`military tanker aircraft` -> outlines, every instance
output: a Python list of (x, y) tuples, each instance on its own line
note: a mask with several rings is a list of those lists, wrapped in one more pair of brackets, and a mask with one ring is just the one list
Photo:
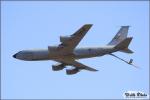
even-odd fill
[(81, 71), (82, 70), (95, 71), (93, 72), (98, 71), (98, 70), (83, 64), (78, 61), (79, 59), (95, 57), (99, 56), (110, 55), (115, 57), (123, 61), (128, 64), (132, 65), (136, 67), (136, 66), (132, 64), (133, 60), (131, 58), (129, 62), (125, 60), (120, 58), (112, 53), (119, 51), (126, 53), (133, 53), (128, 47), (132, 39), (132, 37), (127, 37), (129, 26), (121, 26), (120, 30), (117, 33), (114, 37), (109, 43), (104, 46), (90, 47), (84, 47), (76, 48), (85, 35), (92, 26), (92, 24), (85, 24), (78, 30), (73, 34), (72, 35), (64, 36), (60, 36), (60, 42), (62, 42), (58, 45), (52, 46), (48, 46), (48, 48), (47, 49), (27, 50), (23, 50), (13, 55), (14, 58), (27, 61), (33, 61), (52, 60), (58, 62), (56, 65), (52, 65), (52, 69), (53, 71), (57, 71), (62, 70), (68, 66), (72, 66), (72, 68), (70, 69), (66, 69), (66, 74), (69, 75), (75, 74)]

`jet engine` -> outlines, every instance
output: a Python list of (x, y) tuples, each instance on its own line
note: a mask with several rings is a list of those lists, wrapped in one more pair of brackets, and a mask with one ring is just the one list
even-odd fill
[(68, 75), (72, 75), (75, 74), (80, 71), (78, 68), (73, 68), (75, 69), (70, 69), (72, 70), (68, 69), (66, 70), (66, 74)]
[(52, 65), (52, 69), (53, 71), (57, 71), (61, 70), (65, 68), (65, 65), (61, 63), (54, 65)]
[(60, 36), (60, 42), (64, 42), (70, 39), (72, 37), (70, 36)]

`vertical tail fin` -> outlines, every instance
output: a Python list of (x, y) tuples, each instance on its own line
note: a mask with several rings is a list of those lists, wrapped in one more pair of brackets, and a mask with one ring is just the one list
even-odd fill
[(118, 32), (115, 36), (108, 44), (109, 45), (116, 45), (120, 43), (122, 41), (127, 38), (127, 37), (129, 26), (122, 26)]
[(133, 53), (133, 50), (132, 52), (129, 48), (128, 50), (128, 47), (132, 39), (132, 37), (127, 37), (129, 28), (129, 26), (122, 26), (118, 32), (114, 37), (108, 44), (109, 45), (114, 45), (116, 49), (122, 52), (127, 53)]

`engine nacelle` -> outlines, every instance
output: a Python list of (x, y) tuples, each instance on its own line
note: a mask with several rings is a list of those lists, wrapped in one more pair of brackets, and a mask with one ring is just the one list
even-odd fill
[(52, 69), (53, 71), (57, 71), (61, 70), (65, 68), (65, 65), (60, 63), (61, 64), (53, 65), (52, 64)]
[(71, 36), (60, 36), (60, 42), (64, 42), (69, 40), (70, 38), (71, 40)]
[(75, 74), (80, 71), (78, 68), (74, 68), (76, 69), (70, 69), (72, 70), (68, 69), (67, 68), (66, 73), (67, 75), (71, 75)]

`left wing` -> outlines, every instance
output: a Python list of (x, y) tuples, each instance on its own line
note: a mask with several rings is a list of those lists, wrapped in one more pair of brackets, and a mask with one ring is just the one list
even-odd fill
[(93, 25), (91, 24), (86, 24), (83, 26), (77, 31), (73, 34), (67, 37), (60, 37), (60, 41), (62, 42), (59, 46), (60, 49), (61, 47), (61, 51), (66, 52), (68, 53), (69, 51), (69, 53), (73, 51), (74, 48), (78, 45), (81, 40), (85, 35), (91, 27)]
[(59, 62), (64, 63), (68, 65), (74, 66), (75, 68), (88, 70), (89, 71), (99, 71), (95, 69), (87, 66), (81, 63), (74, 60), (66, 59), (62, 59), (57, 62)]

